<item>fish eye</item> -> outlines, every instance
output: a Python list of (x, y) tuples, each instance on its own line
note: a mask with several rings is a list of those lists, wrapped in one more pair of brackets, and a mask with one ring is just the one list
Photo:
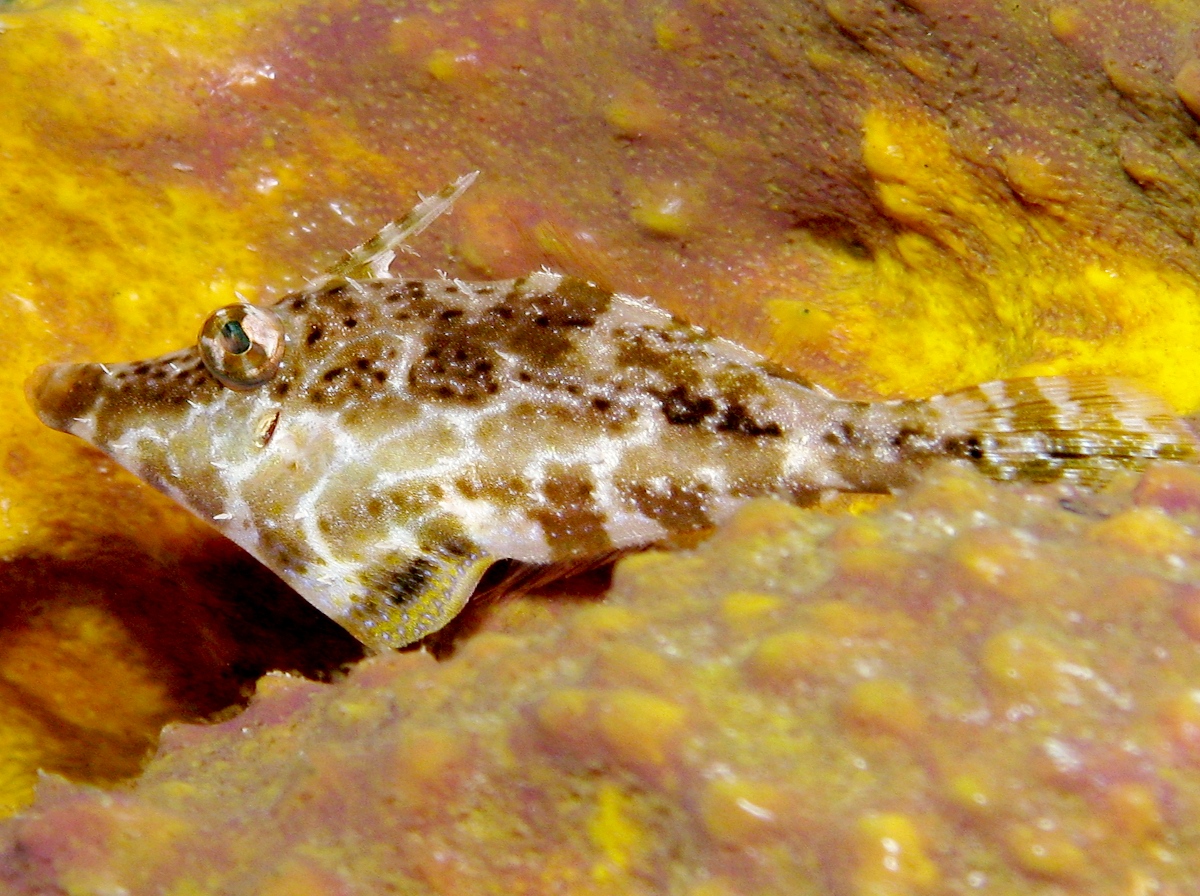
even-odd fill
[(252, 344), (241, 323), (235, 320), (228, 320), (220, 326), (220, 332), (226, 351), (236, 355), (243, 355), (250, 349)]
[(284, 353), (285, 341), (282, 323), (276, 314), (267, 308), (240, 303), (226, 306), (214, 311), (203, 324), (198, 339), (198, 347), (203, 363), (210, 373), (226, 387), (241, 391), (253, 389), (270, 381), (278, 371)]

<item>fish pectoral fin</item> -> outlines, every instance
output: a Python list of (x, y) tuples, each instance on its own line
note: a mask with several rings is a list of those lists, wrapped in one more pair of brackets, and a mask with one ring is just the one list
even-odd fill
[(986, 474), (994, 478), (1045, 481), (1064, 478), (1097, 488), (1120, 469), (1140, 469), (1154, 459), (1195, 461), (1200, 455), (1200, 445), (1195, 434), (1158, 398), (1121, 379), (1094, 376), (1054, 376), (991, 382), (933, 399), (947, 416), (950, 431), (944, 444), (975, 463)]
[(348, 612), (338, 621), (369, 649), (380, 651), (406, 646), (442, 628), (460, 612), (470, 598), (481, 578), (496, 558), (484, 553), (446, 550), (395, 556), (362, 577), (363, 590), (352, 598)]

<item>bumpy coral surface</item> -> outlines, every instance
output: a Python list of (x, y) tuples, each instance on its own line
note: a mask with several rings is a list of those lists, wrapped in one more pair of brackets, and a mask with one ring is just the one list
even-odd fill
[[(99, 0), (62, 4), (15, 1), (0, 11), (0, 222), (4, 235), (0, 391), (0, 807), (29, 804), (39, 767), (95, 783), (133, 776), (163, 723), (227, 708), (264, 669), (326, 674), (358, 656), (354, 643), (253, 564), (78, 442), (41, 428), (20, 397), (23, 379), (38, 362), (145, 358), (190, 342), (207, 312), (239, 295), (265, 301), (297, 285), (426, 191), (475, 168), (480, 182), (401, 264), (413, 275), (509, 276), (546, 264), (657, 300), (844, 393), (917, 396), (1013, 373), (1093, 371), (1134, 375), (1186, 412), (1200, 407), (1199, 153), (1200, 11), (1185, 0), (705, 2), (250, 0), (236, 4)], [(713, 640), (737, 637), (754, 660), (704, 646), (696, 601), (722, 587), (683, 577), (687, 564), (737, 577), (732, 534), (697, 558), (634, 560), (624, 569), (624, 612), (681, 614), (677, 637), (663, 615), (653, 643), (577, 602), (485, 617), (442, 668), (414, 656), (372, 660), (336, 689), (271, 678), (248, 720), (311, 701), (317, 722), (362, 691), (367, 715), (348, 730), (388, 726), (402, 670), (446, 697), (394, 738), (344, 747), (381, 761), (397, 811), (374, 835), (354, 800), (321, 804), (354, 849), (318, 839), (278, 866), (281, 892), (336, 891), (334, 879), (424, 879), (461, 892), (523, 877), (526, 890), (659, 885), (716, 893), (754, 877), (764, 891), (841, 886), (879, 893), (964, 888), (981, 874), (1015, 887), (1179, 886), (1199, 859), (1183, 828), (1195, 728), (1185, 575), (1188, 518), (1145, 508), (1102, 520), (1047, 510), (1031, 548), (1018, 515), (980, 548), (980, 624), (1015, 620), (983, 653), (979, 632), (938, 624), (967, 612), (961, 593), (909, 579), (902, 529), (853, 553), (892, 586), (917, 633), (846, 634), (806, 603), (759, 616), (791, 620), (773, 649), (757, 654), (753, 601), (791, 593), (770, 581), (741, 610), (705, 605)], [(165, 780), (252, 723), (243, 719), (200, 737), (193, 760), (182, 729), (136, 795), (54, 791), (11, 835), (28, 861), (12, 873), (65, 889), (102, 871), (136, 891), (135, 867), (152, 878), (202, 825), (187, 802), (251, 792), (275, 758), (265, 740), (242, 738), (243, 759), (205, 766), (207, 797)], [(228, 799), (236, 856), (305, 839), (304, 776), (361, 774), (332, 748), (275, 780), (281, 810), (257, 821)], [(531, 793), (531, 811), (469, 813), (437, 829), (439, 807), (470, 805), (476, 763)], [(1093, 631), (1070, 614), (1021, 616), (1057, 606), (1093, 575), (1105, 579), (1109, 616)], [(604, 679), (603, 664), (634, 674), (620, 650), (659, 652), (666, 684)], [(951, 688), (936, 659), (962, 663), (961, 703), (922, 695), (922, 673)], [(1037, 583), (1025, 552), (1063, 543), (1053, 590)], [(657, 563), (696, 588), (633, 587)], [(492, 710), (479, 694), (490, 668), (512, 693)], [(979, 503), (1040, 500), (971, 485), (963, 492)], [(938, 774), (964, 756), (954, 810)], [(544, 651), (548, 668), (508, 649), (514, 642)], [(814, 782), (831, 775), (829, 803), (813, 802)], [(505, 734), (519, 706), (529, 713), (516, 741)], [(856, 779), (842, 760), (856, 750), (866, 765)], [(1109, 532), (1095, 553), (1080, 526)], [(853, 653), (874, 637), (894, 654)], [(1133, 555), (1154, 574), (1126, 574)]]
[(157, 755), (136, 783), (106, 794), (57, 784), (0, 835), (0, 878), (12, 893), (384, 893), (857, 894), (1192, 893), (1200, 886), (1200, 691), (1200, 470), (1162, 466), (1099, 497), (1064, 490), (1004, 488), (958, 468), (941, 470), (894, 504), (859, 517), (818, 515), (768, 500), (752, 505), (697, 550), (647, 553), (621, 562), (607, 598), (570, 607), (549, 599), (506, 603), (445, 662), (422, 653), (392, 654), (361, 662), (336, 686), (283, 675), (265, 677), (247, 711), (221, 724), (168, 728)]

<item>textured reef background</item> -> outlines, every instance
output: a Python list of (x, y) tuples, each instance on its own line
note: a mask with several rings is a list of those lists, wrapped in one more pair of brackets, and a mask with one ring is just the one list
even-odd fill
[(624, 560), (609, 594), (538, 595), (485, 607), (439, 661), (417, 652), (362, 661), (348, 638), (241, 554), (80, 443), (42, 428), (21, 399), (21, 383), (36, 363), (149, 357), (190, 342), (207, 311), (238, 296), (267, 301), (295, 287), (427, 191), (476, 168), (481, 180), (401, 261), (411, 275), (514, 276), (544, 264), (658, 301), (849, 396), (918, 396), (1005, 375), (1093, 371), (1137, 377), (1186, 413), (1200, 408), (1200, 143), (1200, 9), (1187, 0), (706, 2), (457, 2), (14, 3), (0, 5), (0, 300), (5, 324), (0, 381), (0, 804), (19, 815), (0, 825), (0, 879), (12, 893), (825, 893), (879, 896), (962, 892), (1183, 894), (1200, 888), (1200, 478), (1165, 466), (1100, 496), (992, 485), (949, 469), (897, 501), (825, 515), (759, 503), (695, 550)]

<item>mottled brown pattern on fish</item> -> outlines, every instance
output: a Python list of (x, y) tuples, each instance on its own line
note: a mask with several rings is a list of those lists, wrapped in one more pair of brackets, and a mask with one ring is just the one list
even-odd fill
[(564, 277), (551, 291), (530, 290), (528, 279), (516, 280), (505, 299), (488, 310), (489, 321), (503, 349), (525, 359), (525, 369), (537, 376), (539, 371), (553, 370), (561, 366), (574, 351), (579, 331), (593, 327), (597, 317), (609, 308), (612, 295), (582, 281)]
[(469, 320), (461, 309), (446, 309), (432, 321), (423, 343), (424, 353), (409, 369), (409, 385), (414, 398), (428, 400), (478, 401), (499, 391), (500, 387), (497, 370), (501, 363), (500, 356), (493, 347), (495, 325), (476, 320)]
[(585, 559), (719, 523), (743, 500), (765, 494), (809, 504), (830, 490), (889, 491), (904, 485), (935, 459), (962, 458), (996, 479), (1103, 481), (1112, 471), (1158, 458), (1195, 459), (1196, 439), (1159, 403), (1114, 380), (1054, 377), (990, 383), (923, 401), (845, 402), (735, 345), (677, 320), (648, 303), (549, 272), (493, 283), (392, 279), (384, 270), (398, 241), (428, 224), (466, 185), (463, 179), (352, 252), (312, 286), (267, 310), (233, 305), (208, 318), (197, 347), (135, 364), (66, 366), (40, 371), (29, 384), (31, 399), (46, 423), (82, 436), (217, 526), (373, 648), (400, 646), (439, 628), (459, 610), (488, 564), (503, 557), (534, 563)]

